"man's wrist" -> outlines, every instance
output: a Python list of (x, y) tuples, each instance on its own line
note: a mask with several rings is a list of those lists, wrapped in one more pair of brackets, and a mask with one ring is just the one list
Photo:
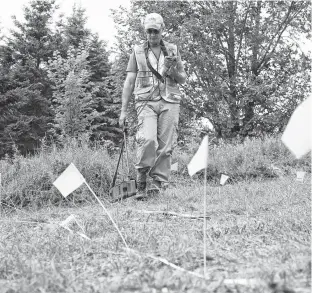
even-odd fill
[(166, 76), (169, 69), (169, 68), (164, 65), (161, 73), (162, 76)]
[(166, 74), (168, 76), (170, 76), (174, 73), (174, 69), (172, 65), (167, 71)]

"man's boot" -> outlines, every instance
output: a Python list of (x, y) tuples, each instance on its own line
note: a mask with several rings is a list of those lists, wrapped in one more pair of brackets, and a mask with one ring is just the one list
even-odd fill
[(153, 180), (150, 187), (147, 192), (150, 195), (157, 195), (161, 192), (162, 186), (162, 182), (154, 179)]
[(137, 175), (137, 192), (134, 198), (138, 200), (142, 200), (146, 198), (147, 197), (146, 193), (147, 179), (147, 170), (138, 170)]

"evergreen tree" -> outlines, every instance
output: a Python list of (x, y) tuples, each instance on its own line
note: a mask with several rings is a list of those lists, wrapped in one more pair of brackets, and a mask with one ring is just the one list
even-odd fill
[(88, 58), (89, 64), (90, 67), (92, 72), (91, 79), (94, 82), (102, 82), (106, 76), (107, 77), (110, 73), (110, 66), (109, 62), (107, 49), (107, 45), (104, 41), (100, 40), (98, 34), (91, 34), (88, 42), (89, 54)]
[(90, 81), (91, 73), (89, 69), (87, 58), (88, 56), (88, 51), (82, 46), (77, 49), (70, 47), (67, 53), (67, 58), (63, 58), (57, 50), (47, 64), (48, 76), (54, 85), (53, 90), (54, 106), (55, 116), (53, 126), (54, 135), (58, 138), (67, 137), (77, 137), (84, 133), (90, 132), (90, 127), (94, 118), (97, 114), (92, 97), (97, 90), (93, 82)]
[(53, 34), (51, 28), (52, 17), (55, 10), (54, 0), (45, 1), (39, 0), (32, 0), (24, 10), (24, 15), (25, 21), (21, 22), (14, 18), (15, 28), (11, 31), (12, 36), (6, 40), (5, 44), (0, 47), (0, 62), (1, 66), (0, 83), (1, 86), (0, 91), (1, 117), (0, 124), (0, 156), (12, 153), (16, 146), (23, 153), (32, 152), (39, 145), (39, 140), (45, 136), (46, 132), (49, 128), (49, 123), (52, 117), (52, 113), (50, 108), (51, 94), (50, 84), (45, 71), (42, 65), (52, 54), (55, 45), (53, 41)]
[(66, 18), (64, 22), (59, 23), (59, 27), (64, 43), (64, 47), (66, 51), (71, 47), (76, 49), (82, 46), (87, 47), (91, 35), (91, 31), (86, 28), (87, 17), (85, 15), (85, 9), (80, 6), (78, 7), (74, 5), (70, 16)]
[(92, 124), (90, 129), (92, 134), (91, 138), (94, 140), (96, 139), (113, 140), (120, 130), (117, 124), (118, 122), (118, 111), (115, 110), (116, 106), (112, 97), (112, 90), (110, 78), (110, 74), (111, 66), (108, 59), (107, 44), (98, 38), (99, 36), (90, 32), (86, 27), (87, 19), (85, 15), (85, 9), (74, 6), (71, 16), (58, 24), (59, 31), (64, 37), (62, 49), (59, 54), (65, 58), (69, 47), (73, 50), (83, 46), (88, 53), (86, 68), (90, 73), (89, 80), (97, 90), (96, 91), (92, 90), (92, 104), (97, 114), (93, 117)]
[(115, 89), (113, 85), (113, 81), (111, 77), (111, 65), (108, 59), (107, 44), (99, 39), (98, 34), (92, 34), (89, 46), (89, 56), (88, 58), (90, 69), (92, 73), (91, 80), (98, 88), (98, 90), (95, 94), (94, 100), (98, 114), (92, 124), (92, 138), (97, 140), (101, 139), (108, 140), (115, 142), (118, 141), (120, 130), (118, 124), (119, 110), (118, 112), (119, 104), (119, 98), (117, 102), (114, 93)]

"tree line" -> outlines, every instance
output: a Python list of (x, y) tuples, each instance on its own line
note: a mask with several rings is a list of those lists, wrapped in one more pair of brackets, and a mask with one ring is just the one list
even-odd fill
[[(191, 125), (200, 118), (208, 118), (213, 125), (216, 137), (227, 139), (276, 133), (281, 131), (298, 103), (305, 98), (310, 91), (310, 56), (300, 51), (300, 38), (310, 38), (311, 24), (310, 17), (311, 5), (309, 1), (160, 1), (133, 1), (129, 10), (121, 7), (111, 12), (118, 30), (114, 49), (117, 53), (113, 62), (109, 61), (110, 53), (105, 42), (96, 34), (86, 28), (87, 19), (83, 8), (74, 6), (70, 16), (61, 15), (56, 22), (54, 16), (58, 8), (54, 0), (31, 0), (24, 9), (24, 22), (14, 18), (14, 26), (9, 37), (2, 37), (0, 48), (0, 157), (13, 154), (17, 150), (24, 155), (37, 149), (44, 138), (62, 143), (66, 137), (78, 137), (85, 134), (92, 141), (117, 143), (121, 136), (118, 121), (121, 94), (128, 57), (134, 45), (145, 39), (142, 21), (147, 12), (158, 12), (163, 16), (166, 26), (164, 38), (178, 45), (188, 76), (187, 82), (182, 88), (184, 94), (180, 124)], [(191, 135), (188, 127), (182, 127), (179, 139)], [(135, 120), (135, 114), (130, 119)]]
[(134, 1), (130, 10), (122, 9), (114, 9), (114, 17), (119, 29), (117, 36), (117, 48), (121, 53), (120, 60), (124, 64), (120, 67), (125, 68), (128, 56), (132, 49), (134, 43), (144, 38), (142, 23), (145, 13), (156, 12), (162, 15), (166, 26), (164, 38), (178, 45), (189, 78), (183, 88), (185, 96), (182, 106), (183, 111), (180, 123), (184, 126), (181, 130), (185, 130), (185, 126), (203, 117), (209, 119), (213, 125), (216, 137), (225, 139), (278, 133), (282, 131), (295, 107), (310, 93), (310, 73), (311, 55), (303, 52), (300, 44), (302, 39), (311, 39), (311, 1), (242, 1)]
[(62, 15), (54, 22), (54, 16), (58, 8), (53, 0), (33, 0), (24, 9), (24, 22), (14, 19), (14, 26), (9, 37), (4, 37), (0, 50), (0, 157), (11, 154), (17, 150), (23, 154), (32, 152), (39, 147), (41, 140), (45, 138), (61, 143), (67, 136), (76, 137), (85, 133), (92, 140), (114, 140), (119, 131), (117, 123), (119, 101), (115, 101), (111, 93), (115, 90), (112, 77), (107, 44), (97, 35), (86, 28), (87, 19), (83, 8), (74, 6), (70, 16), (66, 17)]

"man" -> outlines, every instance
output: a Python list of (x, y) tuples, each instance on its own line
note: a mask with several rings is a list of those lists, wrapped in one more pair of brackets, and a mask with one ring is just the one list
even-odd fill
[(152, 185), (150, 190), (158, 192), (167, 186), (169, 182), (172, 152), (177, 139), (177, 132), (179, 116), (181, 95), (178, 84), (182, 84), (186, 81), (186, 76), (177, 46), (162, 40), (162, 33), (164, 28), (164, 24), (162, 16), (156, 13), (152, 13), (145, 16), (144, 25), (147, 39), (142, 45), (135, 45), (127, 66), (127, 76), (124, 85), (122, 96), (122, 107), (119, 120), (119, 124), (123, 127), (127, 114), (127, 108), (132, 94), (134, 93), (135, 97), (135, 106), (138, 118), (137, 143), (137, 161), (135, 166), (137, 170), (137, 199), (142, 199), (146, 198), (147, 173), (153, 178)]

